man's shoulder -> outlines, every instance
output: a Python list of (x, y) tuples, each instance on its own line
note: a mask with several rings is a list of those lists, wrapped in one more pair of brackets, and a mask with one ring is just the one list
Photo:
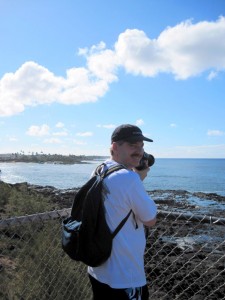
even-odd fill
[(122, 170), (126, 170), (128, 171), (125, 166), (121, 164), (116, 162), (117, 161), (111, 160), (107, 160), (103, 163), (105, 164), (105, 169), (115, 168), (118, 167), (118, 171)]
[(105, 166), (105, 169), (112, 168), (117, 166), (121, 166), (121, 169), (117, 170), (116, 173), (118, 175), (122, 176), (121, 179), (123, 178), (127, 178), (129, 180), (136, 181), (140, 181), (140, 178), (138, 174), (132, 170), (128, 169), (123, 165), (113, 160), (109, 159), (104, 162)]

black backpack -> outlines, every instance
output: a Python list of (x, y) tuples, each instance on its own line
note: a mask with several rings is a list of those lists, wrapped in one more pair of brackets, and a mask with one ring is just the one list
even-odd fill
[(114, 171), (124, 168), (122, 165), (117, 165), (110, 168), (103, 172), (101, 170), (105, 164), (101, 164), (95, 171), (95, 175), (84, 184), (79, 190), (74, 199), (71, 211), (71, 216), (65, 219), (62, 223), (62, 249), (68, 254), (70, 258), (76, 261), (80, 261), (91, 267), (95, 267), (100, 265), (106, 261), (111, 256), (112, 244), (113, 239), (128, 219), (132, 211), (131, 209), (126, 216), (112, 233), (110, 230), (105, 219), (105, 210), (102, 195), (103, 179)]

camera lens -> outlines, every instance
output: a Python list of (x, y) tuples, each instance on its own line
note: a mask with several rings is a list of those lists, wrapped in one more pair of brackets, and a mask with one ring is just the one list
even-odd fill
[(155, 160), (154, 156), (145, 152), (144, 153), (142, 159), (141, 159), (138, 167), (135, 168), (138, 170), (142, 170), (146, 169), (146, 163), (147, 161), (147, 166), (150, 167), (155, 163)]
[(155, 159), (153, 155), (149, 154), (148, 155), (148, 166), (150, 167), (155, 163)]

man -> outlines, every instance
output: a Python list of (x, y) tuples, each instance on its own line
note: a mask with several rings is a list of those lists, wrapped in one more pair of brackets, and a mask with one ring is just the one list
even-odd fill
[(94, 300), (102, 299), (111, 300), (136, 299), (144, 300), (148, 300), (148, 289), (146, 283), (146, 278), (144, 268), (144, 254), (146, 243), (144, 225), (149, 227), (155, 225), (157, 209), (154, 202), (145, 191), (142, 181), (147, 175), (149, 168), (139, 171), (135, 169), (139, 164), (144, 152), (144, 141), (152, 142), (152, 140), (143, 136), (142, 131), (136, 126), (128, 124), (124, 124), (116, 128), (112, 134), (111, 139), (111, 159), (105, 161), (107, 169), (111, 165), (122, 164), (125, 168), (115, 172), (108, 176), (104, 181), (104, 202), (106, 213), (106, 220), (112, 232), (120, 222), (132, 208), (133, 216), (132, 213), (123, 227), (113, 240), (113, 246), (111, 256), (105, 263), (98, 267), (88, 267), (89, 276), (92, 287)]

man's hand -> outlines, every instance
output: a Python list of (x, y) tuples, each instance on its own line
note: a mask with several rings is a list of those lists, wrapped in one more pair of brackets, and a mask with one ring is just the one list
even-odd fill
[(139, 174), (140, 177), (142, 181), (147, 177), (147, 173), (150, 171), (150, 167), (146, 167), (146, 168), (142, 170), (138, 170), (135, 168), (133, 168), (133, 171)]

